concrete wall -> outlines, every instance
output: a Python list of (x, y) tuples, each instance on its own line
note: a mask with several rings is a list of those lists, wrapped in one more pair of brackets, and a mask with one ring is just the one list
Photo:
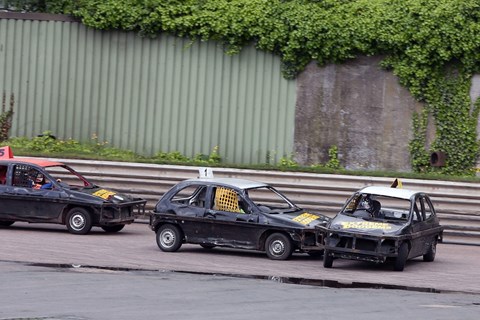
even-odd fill
[[(470, 91), (470, 97), (473, 105), (474, 102), (479, 98), (480, 98), (480, 75), (478, 74), (474, 75), (473, 74), (472, 81)], [(479, 117), (477, 124), (477, 136), (480, 136), (480, 119)]]
[(358, 170), (376, 170), (411, 171), (408, 144), (412, 137), (412, 113), (422, 111), (422, 104), (413, 99), (407, 89), (399, 84), (398, 78), (390, 72), (380, 69), (379, 64), (382, 58), (377, 57), (360, 57), (340, 65), (332, 64), (320, 68), (312, 62), (298, 78), (294, 143), (295, 160), (304, 165), (328, 162), (328, 149), (333, 145), (338, 146), (341, 165), (347, 169)]

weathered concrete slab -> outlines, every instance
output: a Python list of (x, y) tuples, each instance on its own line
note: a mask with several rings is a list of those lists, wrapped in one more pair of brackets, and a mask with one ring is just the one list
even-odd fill
[(307, 165), (328, 162), (328, 150), (333, 144), (339, 148), (339, 156), (342, 166), (348, 169), (361, 170), (384, 170), (411, 171), (408, 144), (412, 137), (412, 113), (422, 111), (422, 104), (415, 100), (405, 87), (401, 86), (397, 77), (391, 72), (383, 70), (378, 66), (383, 57), (362, 57), (337, 65), (332, 64), (319, 68), (314, 62), (298, 77), (294, 150), (296, 159), (299, 163)]

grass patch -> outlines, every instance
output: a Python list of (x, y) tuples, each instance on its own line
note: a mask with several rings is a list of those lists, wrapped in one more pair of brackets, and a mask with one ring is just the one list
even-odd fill
[(42, 157), (110, 161), (146, 163), (191, 166), (202, 166), (243, 169), (266, 170), (272, 171), (351, 175), (358, 176), (366, 176), (414, 179), (473, 182), (479, 182), (480, 178), (469, 176), (455, 176), (432, 173), (399, 172), (385, 171), (361, 171), (347, 170), (339, 166), (337, 156), (333, 146), (329, 153), (330, 160), (324, 165), (301, 166), (291, 159), (282, 159), (278, 165), (266, 164), (258, 164), (250, 165), (225, 163), (219, 154), (219, 150), (216, 146), (209, 155), (199, 154), (190, 159), (179, 152), (159, 152), (150, 158), (131, 151), (112, 147), (106, 142), (100, 142), (94, 134), (89, 143), (82, 143), (72, 139), (64, 140), (55, 139), (48, 131), (39, 136), (32, 138), (11, 138), (1, 143), (12, 148), (16, 156)]

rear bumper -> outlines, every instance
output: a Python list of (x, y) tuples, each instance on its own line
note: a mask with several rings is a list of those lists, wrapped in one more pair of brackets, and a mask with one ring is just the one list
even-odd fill
[(307, 229), (301, 231), (300, 235), (299, 248), (303, 251), (307, 252), (312, 251), (320, 251), (324, 250), (325, 231), (320, 229)]
[(102, 225), (127, 224), (132, 223), (137, 217), (145, 214), (145, 210), (146, 200), (140, 199), (136, 199), (132, 201), (119, 204), (113, 204), (107, 203), (103, 205), (100, 209), (100, 213), (99, 224)]

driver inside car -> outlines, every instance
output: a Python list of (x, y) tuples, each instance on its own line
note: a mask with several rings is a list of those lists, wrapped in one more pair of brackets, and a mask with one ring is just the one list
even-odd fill
[(38, 173), (35, 178), (32, 182), (33, 184), (32, 188), (37, 190), (42, 189), (52, 189), (53, 185), (50, 181), (46, 180), (44, 175), (40, 173)]
[(364, 195), (362, 198), (356, 211), (354, 214), (355, 216), (365, 218), (374, 218), (378, 217), (379, 213), (380, 213), (381, 205), (379, 201), (373, 199), (368, 195)]

